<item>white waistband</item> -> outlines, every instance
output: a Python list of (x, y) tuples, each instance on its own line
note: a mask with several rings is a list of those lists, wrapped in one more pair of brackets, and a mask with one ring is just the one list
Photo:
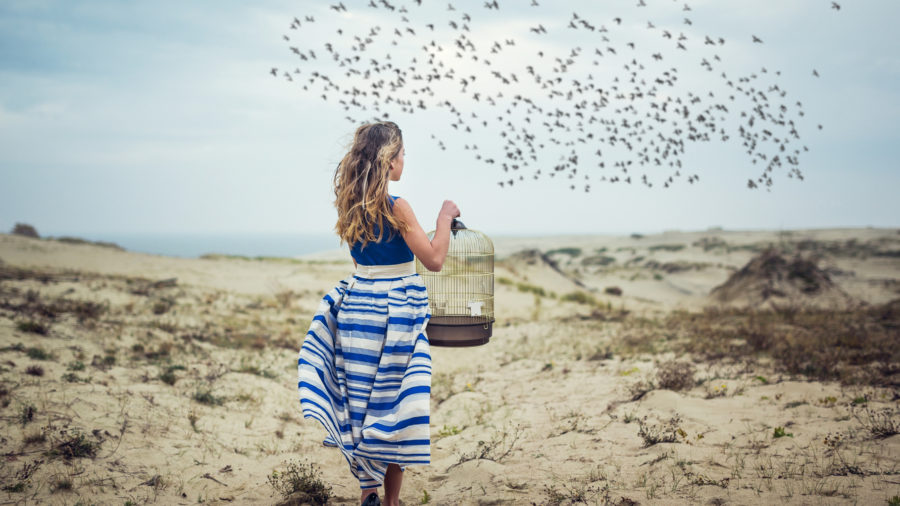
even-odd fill
[(386, 278), (399, 277), (411, 275), (416, 273), (415, 265), (415, 261), (406, 262), (406, 263), (387, 265), (357, 265), (356, 270), (356, 275), (365, 278)]

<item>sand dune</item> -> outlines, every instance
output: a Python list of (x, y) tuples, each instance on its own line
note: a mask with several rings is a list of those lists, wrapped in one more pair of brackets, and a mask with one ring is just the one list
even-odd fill
[[(433, 348), (432, 409), (432, 465), (406, 470), (403, 504), (887, 504), (900, 490), (900, 371), (897, 300), (900, 295), (900, 233), (892, 229), (836, 229), (832, 230), (670, 232), (639, 237), (496, 238), (496, 325), (489, 345), (465, 349)], [(301, 419), (296, 390), (296, 354), (321, 295), (353, 269), (346, 253), (330, 252), (295, 259), (261, 260), (234, 258), (180, 259), (0, 234), (0, 403), (3, 423), (1, 481), (5, 502), (136, 504), (272, 504), (283, 498), (270, 483), (283, 478), (290, 462), (311, 463), (332, 490), (331, 504), (354, 504), (359, 494), (339, 452), (322, 446), (323, 432), (315, 422)], [(772, 244), (788, 258), (797, 253), (811, 259), (834, 286), (860, 305), (842, 313), (754, 313), (754, 308), (703, 310), (717, 301), (709, 294)], [(822, 369), (808, 336), (823, 318), (823, 328), (869, 336), (859, 341), (834, 340), (836, 367)]]

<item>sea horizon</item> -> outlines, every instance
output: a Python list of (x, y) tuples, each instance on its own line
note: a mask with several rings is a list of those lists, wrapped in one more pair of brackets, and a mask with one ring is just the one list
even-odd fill
[[(106, 242), (115, 244), (128, 251), (185, 258), (196, 258), (213, 254), (255, 257), (282, 257), (289, 258), (334, 251), (342, 248), (335, 233), (246, 232), (221, 233), (66, 233), (40, 234), (44, 239), (74, 238), (92, 242)], [(893, 228), (889, 227), (857, 226), (807, 227), (794, 229), (778, 228), (727, 228), (713, 226), (698, 230), (679, 229), (650, 232), (640, 232), (635, 235), (651, 235), (675, 232), (721, 232), (780, 231), (784, 232), (804, 230)], [(533, 234), (488, 234), (495, 239), (505, 239), (570, 236), (627, 236), (627, 233), (608, 232), (575, 234), (567, 233)]]
[(94, 242), (107, 242), (120, 246), (127, 251), (183, 258), (198, 258), (203, 256), (216, 254), (252, 257), (284, 257), (288, 258), (339, 249), (340, 245), (338, 237), (332, 233), (260, 233), (77, 233), (41, 234), (41, 238), (56, 239), (67, 237)]

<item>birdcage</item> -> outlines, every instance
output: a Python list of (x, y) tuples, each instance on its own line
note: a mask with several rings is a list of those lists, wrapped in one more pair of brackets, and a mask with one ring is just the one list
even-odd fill
[[(417, 259), (416, 270), (424, 279), (428, 292), (431, 316), (426, 330), (430, 344), (437, 346), (449, 346), (456, 347), (485, 345), (491, 337), (494, 318), (494, 249), (492, 241), (483, 233), (466, 228), (462, 222), (454, 219), (451, 224), (451, 236), (447, 255), (441, 272), (431, 272)], [(429, 235), (429, 240), (435, 235), (433, 230)]]

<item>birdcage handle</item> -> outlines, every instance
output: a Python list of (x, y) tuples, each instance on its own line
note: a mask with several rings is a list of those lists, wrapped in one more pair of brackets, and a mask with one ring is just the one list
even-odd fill
[(467, 227), (459, 220), (455, 218), (454, 218), (451, 223), (451, 230), (456, 230), (467, 229)]

